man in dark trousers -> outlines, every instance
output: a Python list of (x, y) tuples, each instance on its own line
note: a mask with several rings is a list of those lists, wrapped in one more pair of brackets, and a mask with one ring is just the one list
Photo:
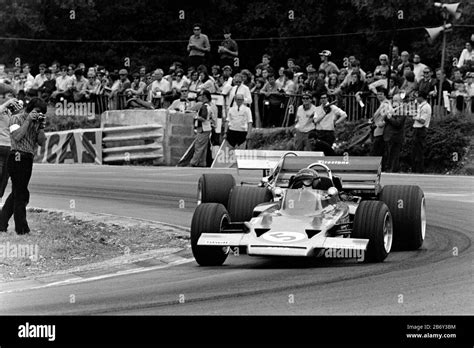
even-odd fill
[(427, 130), (429, 127), (432, 114), (432, 110), (431, 105), (426, 101), (427, 97), (426, 93), (418, 92), (417, 100), (418, 104), (417, 115), (413, 119), (413, 137), (412, 160), (412, 166), (413, 172), (418, 173), (424, 173), (424, 152), (426, 145), (426, 140)]
[(404, 126), (407, 115), (402, 109), (403, 107), (402, 101), (399, 94), (394, 96), (393, 101), (394, 115), (388, 113), (384, 119), (385, 125), (383, 132), (383, 138), (385, 143), (386, 155), (386, 170), (389, 172), (399, 172), (399, 162), (400, 154), (404, 139)]
[(14, 216), (16, 234), (28, 234), (30, 231), (26, 218), (26, 207), (29, 202), (30, 195), (28, 189), (28, 185), (32, 174), (33, 158), (37, 145), (43, 146), (46, 139), (44, 132), (44, 115), (47, 110), (47, 104), (40, 98), (35, 97), (31, 99), (23, 112), (12, 116), (10, 123), (11, 145), (11, 151), (8, 161), (8, 172), (11, 178), (12, 184), (12, 191), (6, 201), (0, 214), (0, 231), (6, 232), (8, 227), (8, 223), (12, 215)]

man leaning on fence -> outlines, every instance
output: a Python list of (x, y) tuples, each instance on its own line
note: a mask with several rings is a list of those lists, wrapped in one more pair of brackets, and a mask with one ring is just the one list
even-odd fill
[(309, 136), (313, 131), (314, 133), (315, 126), (313, 122), (313, 118), (316, 112), (316, 108), (312, 102), (312, 96), (310, 92), (305, 92), (302, 97), (302, 104), (298, 107), (296, 115), (295, 132), (295, 151), (311, 151), (311, 144)]

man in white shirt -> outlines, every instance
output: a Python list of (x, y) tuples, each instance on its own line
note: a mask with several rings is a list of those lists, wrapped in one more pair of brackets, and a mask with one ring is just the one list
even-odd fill
[(252, 102), (252, 98), (250, 90), (246, 85), (242, 83), (243, 79), (243, 76), (239, 73), (235, 75), (233, 79), (234, 85), (230, 91), (227, 98), (226, 103), (226, 104), (228, 108), (232, 107), (235, 103), (235, 96), (238, 94), (242, 94), (244, 97), (244, 103), (248, 106), (250, 106)]
[(149, 101), (151, 102), (154, 98), (160, 99), (162, 98), (164, 93), (168, 92), (171, 90), (171, 86), (168, 80), (164, 79), (163, 77), (164, 73), (162, 69), (156, 69), (154, 73), (153, 72), (153, 76), (155, 79), (151, 85), (149, 97)]
[(427, 66), (425, 64), (421, 63), (421, 60), (420, 55), (415, 53), (413, 56), (413, 64), (414, 68), (415, 80), (417, 83), (423, 78), (423, 72), (426, 67), (427, 69)]
[(235, 97), (235, 105), (230, 108), (228, 112), (227, 118), (225, 122), (225, 134), (224, 136), (232, 147), (234, 148), (239, 146), (245, 142), (248, 134), (252, 132), (252, 114), (250, 108), (244, 104), (244, 95), (239, 93)]
[(72, 93), (71, 89), (73, 84), (73, 81), (71, 77), (67, 75), (67, 67), (65, 66), (61, 66), (60, 72), (60, 76), (56, 78), (56, 89), (57, 90), (52, 93), (51, 98), (52, 100), (56, 100), (58, 98), (63, 97), (69, 101), (72, 97)]
[(471, 42), (466, 42), (465, 47), (462, 52), (458, 61), (457, 67), (460, 68), (465, 65), (467, 65), (470, 61), (473, 62), (474, 62), (474, 50), (473, 50)]
[(329, 104), (327, 94), (323, 93), (320, 97), (320, 106), (316, 107), (314, 121), (315, 127), (316, 129), (317, 139), (326, 143), (331, 147), (335, 141), (335, 126), (343, 122), (347, 118), (347, 114), (343, 110), (338, 107), (334, 105)]
[(35, 76), (33, 84), (32, 89), (37, 90), (40, 88), (47, 79), (45, 73), (46, 69), (46, 65), (44, 64), (40, 64), (39, 67), (39, 74), (38, 74)]
[(413, 119), (413, 131), (412, 164), (413, 172), (420, 173), (424, 173), (424, 152), (426, 144), (426, 134), (429, 127), (432, 114), (432, 109), (430, 104), (426, 101), (427, 97), (427, 94), (423, 92), (419, 92), (417, 98), (418, 105), (417, 115)]
[(227, 97), (232, 88), (233, 79), (231, 75), (232, 75), (232, 70), (231, 66), (227, 65), (223, 67), (222, 71), (222, 75), (224, 82), (221, 89), (221, 94)]
[(295, 130), (295, 151), (311, 151), (311, 144), (309, 138), (309, 134), (314, 131), (315, 127), (313, 122), (313, 118), (316, 112), (316, 107), (312, 103), (312, 96), (310, 92), (305, 92), (302, 97), (302, 104), (298, 107), (296, 115)]

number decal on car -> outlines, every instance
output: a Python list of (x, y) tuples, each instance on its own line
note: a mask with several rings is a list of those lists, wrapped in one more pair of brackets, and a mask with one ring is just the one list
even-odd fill
[(301, 240), (305, 238), (305, 235), (301, 233), (295, 232), (269, 232), (271, 233), (267, 233), (262, 236), (263, 238), (269, 241), (283, 243), (288, 243), (295, 242)]

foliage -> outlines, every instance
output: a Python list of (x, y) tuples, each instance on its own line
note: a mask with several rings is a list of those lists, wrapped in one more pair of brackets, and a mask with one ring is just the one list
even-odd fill
[[(470, 140), (474, 135), (474, 124), (473, 120), (467, 117), (452, 117), (437, 121), (432, 121), (427, 136), (425, 156), (425, 172), (442, 173), (451, 172), (459, 169), (462, 165), (466, 155)], [(290, 129), (280, 128), (269, 131), (261, 132), (255, 131), (249, 141), (249, 148), (275, 150), (294, 150), (294, 140)], [(347, 147), (354, 133), (354, 129), (364, 121), (357, 121), (355, 122), (346, 122), (343, 128), (339, 128), (336, 133), (337, 141), (336, 143), (339, 147), (336, 151), (339, 156), (346, 152), (350, 155), (357, 156), (367, 156), (370, 154), (371, 146), (370, 138), (365, 142), (349, 149)], [(405, 122), (405, 139), (400, 158), (401, 172), (410, 172), (412, 140), (413, 133), (412, 122)]]
[[(123, 0), (114, 1), (78, 0), (10, 0), (2, 3), (0, 14), (0, 29), (1, 37), (43, 39), (38, 41), (1, 40), (0, 62), (12, 66), (16, 59), (33, 64), (35, 73), (38, 64), (44, 62), (50, 63), (57, 59), (63, 64), (83, 62), (87, 65), (101, 64), (114, 68), (123, 67), (126, 56), (130, 58), (132, 70), (143, 63), (150, 68), (168, 67), (173, 60), (186, 61), (186, 41), (190, 37), (193, 23), (202, 22), (203, 31), (211, 40), (213, 62), (218, 60), (217, 47), (222, 38), (222, 28), (230, 25), (234, 39), (239, 43), (241, 66), (252, 68), (259, 62), (263, 53), (269, 53), (273, 56), (272, 65), (277, 67), (285, 64), (288, 56), (296, 57), (300, 66), (308, 62), (319, 63), (318, 51), (329, 48), (333, 53), (332, 59), (340, 66), (344, 57), (353, 54), (362, 62), (362, 69), (372, 70), (378, 62), (378, 55), (388, 51), (394, 28), (419, 27), (415, 30), (397, 31), (393, 38), (401, 50), (418, 51), (424, 62), (432, 67), (439, 66), (441, 40), (437, 39), (434, 44), (428, 44), (423, 27), (441, 26), (443, 22), (440, 9), (434, 7), (432, 1), (414, 0), (389, 0), (385, 1), (365, 0), (271, 0), (238, 1), (234, 0), (202, 0), (196, 3), (179, 0), (147, 0), (143, 1)], [(447, 62), (458, 56), (465, 42), (472, 35), (469, 27), (455, 27), (452, 33), (448, 34)], [(462, 18), (453, 23), (462, 25), (474, 23), (474, 3), (463, 0)], [(85, 43), (80, 40), (105, 40), (124, 41), (165, 40), (165, 43)], [(315, 38), (279, 39), (304, 35), (308, 36), (321, 35)], [(51, 39), (77, 40), (77, 42), (52, 42)], [(403, 11), (403, 19), (397, 19), (397, 10)], [(353, 33), (345, 36), (330, 36), (342, 33)], [(274, 39), (255, 40), (270, 37)]]
[(45, 132), (51, 132), (69, 130), (77, 129), (94, 128), (100, 128), (100, 117), (96, 117), (90, 121), (87, 117), (65, 116), (58, 116), (54, 114), (47, 113), (46, 121)]

